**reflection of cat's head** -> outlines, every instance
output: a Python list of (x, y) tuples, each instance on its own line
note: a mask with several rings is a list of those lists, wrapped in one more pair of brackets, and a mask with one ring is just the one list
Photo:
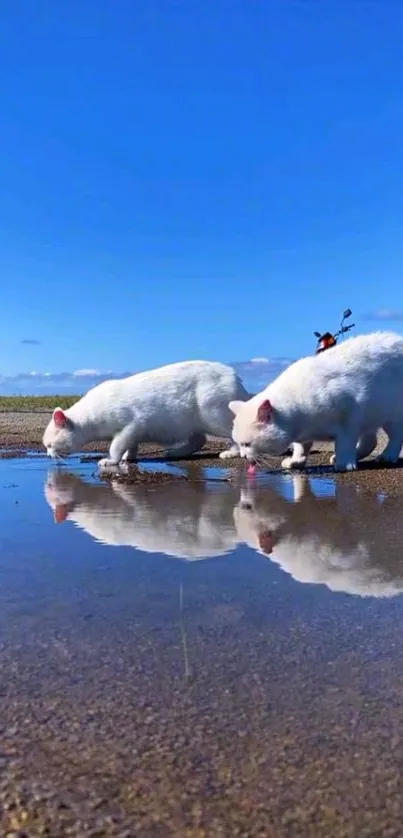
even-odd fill
[(99, 485), (86, 483), (75, 475), (59, 471), (51, 471), (48, 475), (44, 491), (47, 502), (53, 510), (55, 521), (59, 523), (67, 519), (102, 543), (112, 545), (130, 546), (146, 552), (161, 553), (190, 560), (227, 554), (235, 547), (236, 539), (233, 518), (233, 509), (237, 498), (235, 489), (223, 483), (212, 491), (204, 483), (179, 482), (175, 483), (159, 482), (129, 486), (119, 483)]
[[(241, 489), (239, 502), (234, 509), (234, 519), (238, 541), (270, 557), (273, 551), (273, 540), (275, 533), (287, 517), (287, 503), (285, 499), (271, 490), (258, 493), (250, 489)], [(259, 501), (264, 494), (266, 502), (263, 508)]]
[(403, 559), (400, 563), (399, 539), (396, 535), (398, 504), (392, 499), (382, 502), (375, 493), (371, 495), (359, 493), (358, 489), (337, 484), (335, 497), (314, 497), (308, 478), (299, 476), (298, 502), (293, 504), (279, 497), (268, 499), (265, 490), (250, 486), (243, 494), (235, 513), (238, 533), (247, 544), (268, 556), (297, 581), (304, 583), (325, 584), (330, 590), (365, 596), (388, 597), (403, 591)]
[(76, 480), (78, 484), (82, 482), (73, 475), (68, 475), (63, 473), (49, 472), (44, 487), (44, 495), (49, 505), (53, 511), (55, 523), (61, 523), (68, 518), (74, 507), (74, 492), (73, 487)]

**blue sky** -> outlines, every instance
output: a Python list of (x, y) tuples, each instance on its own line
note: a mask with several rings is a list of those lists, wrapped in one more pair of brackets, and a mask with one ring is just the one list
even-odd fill
[[(293, 357), (313, 351), (312, 330), (336, 326), (341, 309), (351, 306), (360, 331), (382, 324), (398, 329), (402, 317), (403, 195), (403, 4), (398, 0), (268, 0), (119, 0), (13, 2), (3, 5), (0, 35), (0, 78), (2, 105), (0, 140), (0, 245), (3, 295), (0, 319), (0, 389), (75, 387), (74, 370), (122, 373), (191, 357), (231, 361), (268, 357), (272, 373), (278, 357)], [(98, 379), (95, 373), (82, 378), (86, 385)]]

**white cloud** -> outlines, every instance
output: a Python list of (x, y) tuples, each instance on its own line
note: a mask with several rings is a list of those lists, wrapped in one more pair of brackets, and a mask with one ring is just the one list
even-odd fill
[(5, 376), (0, 374), (0, 394), (5, 395), (58, 395), (75, 393), (79, 395), (85, 392), (92, 387), (110, 378), (118, 378), (127, 376), (131, 372), (124, 372), (117, 374), (88, 369), (71, 372), (61, 372), (57, 373), (32, 371), (19, 373), (13, 376)]
[(72, 375), (75, 377), (92, 377), (101, 376), (102, 374), (100, 370), (98, 369), (94, 369), (88, 368), (90, 369), (83, 368), (85, 369), (80, 369), (73, 372)]
[(397, 309), (383, 308), (379, 308), (381, 309), (376, 309), (364, 315), (364, 320), (379, 321), (383, 322), (393, 321), (397, 322), (403, 320), (403, 310)]
[[(87, 391), (92, 387), (108, 379), (116, 379), (128, 376), (139, 370), (125, 371), (118, 373), (108, 370), (103, 372), (97, 369), (84, 368), (69, 372), (62, 372), (56, 373), (32, 371), (28, 372), (23, 372), (13, 376), (0, 376), (0, 395), (50, 395), (75, 394), (79, 395)], [(244, 361), (236, 362), (232, 364), (242, 379), (247, 389), (251, 392), (256, 392), (262, 389), (291, 363), (292, 359), (282, 357), (269, 359), (262, 357)]]

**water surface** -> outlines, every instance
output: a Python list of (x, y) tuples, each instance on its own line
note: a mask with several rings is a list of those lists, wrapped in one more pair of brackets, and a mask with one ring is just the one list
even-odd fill
[(235, 473), (232, 482), (220, 482), (221, 471), (193, 473), (192, 480), (129, 486), (100, 484), (94, 475), (94, 464), (72, 460), (68, 468), (50, 469), (46, 458), (0, 461), (0, 694), (1, 764), (0, 802), (6, 805), (2, 831), (25, 830), (27, 835), (76, 835), (191, 836), (372, 836), (400, 836), (403, 702), (403, 604), (402, 497), (397, 472), (339, 478), (269, 476), (252, 484)]

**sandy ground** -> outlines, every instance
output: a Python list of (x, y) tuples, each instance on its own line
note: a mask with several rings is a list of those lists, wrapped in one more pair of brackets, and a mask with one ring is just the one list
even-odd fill
[[(28, 412), (0, 412), (0, 457), (21, 455), (30, 451), (43, 451), (42, 436), (45, 428), (51, 416), (51, 412), (38, 411)], [(215, 461), (222, 466), (234, 464), (233, 460), (222, 461), (218, 459), (218, 453), (227, 447), (223, 440), (210, 438), (200, 455), (197, 455), (191, 459), (207, 459), (213, 463)], [(334, 446), (323, 443), (316, 443), (309, 457), (309, 465), (314, 467), (328, 465), (330, 454)], [(142, 455), (148, 457), (158, 457), (161, 453), (161, 448), (156, 445), (144, 445), (139, 447)], [(89, 444), (85, 449), (88, 453), (95, 451), (105, 453), (108, 449), (108, 441)], [(280, 459), (275, 457), (267, 457), (267, 468), (279, 469)], [(384, 447), (385, 442), (381, 433), (378, 447), (371, 459)]]

